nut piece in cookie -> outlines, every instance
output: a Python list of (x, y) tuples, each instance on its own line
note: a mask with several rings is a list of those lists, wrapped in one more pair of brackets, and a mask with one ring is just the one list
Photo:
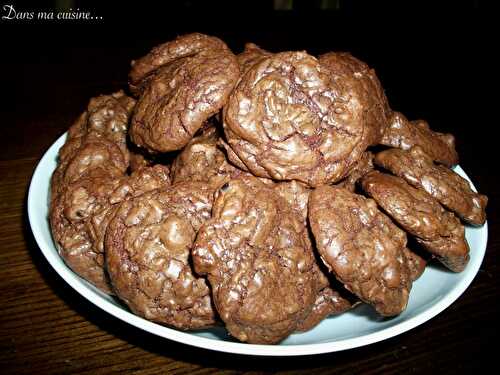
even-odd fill
[(338, 181), (346, 175), (351, 167), (361, 156), (367, 146), (364, 141), (366, 132), (364, 117), (364, 108), (356, 103), (344, 86), (331, 79), (329, 70), (319, 63), (317, 59), (304, 52), (285, 52), (274, 54), (260, 60), (249, 68), (230, 95), (228, 103), (224, 108), (224, 130), (229, 146), (253, 175), (280, 180), (296, 179), (311, 186), (317, 186)]
[(375, 160), (376, 164), (390, 171), (394, 174), (402, 178), (411, 185), (424, 190), (436, 199), (447, 208), (452, 211), (469, 224), (478, 225), (484, 224), (486, 217), (485, 209), (488, 201), (486, 196), (474, 192), (471, 187), (468, 181), (450, 169), (442, 165), (436, 165), (430, 156), (425, 153), (422, 148), (418, 146), (414, 146), (408, 151), (397, 149), (392, 149), (386, 150), (377, 154)]
[(314, 272), (314, 259), (311, 251), (304, 242), (303, 233), (304, 225), (283, 199), (274, 192), (272, 185), (266, 185), (254, 177), (243, 177), (230, 181), (221, 187), (217, 193), (212, 213), (212, 219), (203, 225), (198, 233), (193, 250), (193, 261), (196, 272), (202, 275), (208, 275), (216, 308), (229, 333), (241, 341), (252, 343), (270, 344), (279, 342), (292, 333), (310, 312), (316, 299), (317, 284), (317, 276)]
[(455, 272), (461, 272), (467, 264), (469, 259), (469, 248), (465, 238), (465, 228), (454, 214), (445, 210), (436, 200), (425, 191), (414, 188), (398, 177), (374, 171), (362, 178), (362, 188), (405, 230), (416, 237), (417, 241), (438, 258), (446, 267)]
[(185, 146), (207, 119), (218, 112), (226, 102), (231, 91), (240, 75), (239, 67), (235, 56), (221, 39), (195, 33), (181, 36), (174, 40), (155, 47), (150, 53), (138, 60), (132, 62), (132, 69), (129, 75), (131, 89), (138, 97), (138, 102), (133, 115), (130, 133), (133, 142), (153, 152), (166, 152), (180, 149)]
[(331, 186), (321, 186), (310, 194), (308, 217), (318, 250), (324, 263), (340, 282), (363, 301), (373, 306), (379, 314), (386, 316), (393, 316), (402, 312), (406, 307), (412, 283), (411, 275), (404, 250), (406, 245), (406, 234), (392, 223), (388, 217), (379, 211), (374, 201), (353, 193), (345, 189)]
[(212, 190), (199, 183), (181, 183), (169, 188), (156, 190), (123, 202), (119, 207), (107, 230), (105, 242), (106, 263), (111, 282), (117, 295), (128, 305), (133, 312), (150, 320), (185, 330), (203, 328), (214, 324), (215, 318), (210, 297), (210, 291), (204, 278), (198, 277), (193, 273), (190, 262), (190, 251), (199, 227), (209, 218), (212, 205)]
[(386, 129), (383, 137), (380, 143), (387, 146), (408, 150), (414, 146), (419, 146), (435, 161), (450, 167), (458, 164), (458, 154), (455, 148), (455, 140), (454, 135), (435, 132), (430, 129), (428, 123), (422, 120), (412, 121), (408, 121), (404, 115), (394, 111), (389, 121), (389, 125)]

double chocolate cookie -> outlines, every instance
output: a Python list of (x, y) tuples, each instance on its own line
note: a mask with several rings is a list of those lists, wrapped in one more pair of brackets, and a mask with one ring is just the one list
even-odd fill
[(76, 181), (65, 186), (57, 196), (52, 199), (50, 213), (50, 221), (54, 240), (63, 259), (76, 273), (106, 293), (112, 293), (104, 268), (104, 248), (103, 243), (108, 224), (116, 209), (117, 204), (131, 197), (138, 196), (145, 192), (170, 185), (168, 167), (157, 165), (153, 167), (145, 167), (135, 172), (130, 176), (124, 176), (117, 178), (106, 175), (80, 178)]
[(139, 99), (133, 115), (130, 133), (132, 142), (152, 152), (165, 152), (182, 149), (207, 119), (218, 112), (225, 103), (240, 74), (239, 67), (235, 56), (221, 39), (201, 34), (196, 33), (181, 36), (174, 40), (155, 47), (150, 53), (138, 60), (132, 62), (132, 69), (129, 75), (131, 90)]
[(171, 187), (152, 191), (124, 202), (119, 207), (108, 227), (105, 240), (106, 250), (106, 264), (114, 291), (135, 313), (148, 319), (184, 330), (201, 328), (213, 325), (216, 319), (210, 296), (210, 290), (205, 280), (195, 275), (191, 267), (190, 252), (198, 230), (203, 223), (209, 219), (212, 206), (212, 190), (201, 183), (178, 183)]
[(224, 112), (224, 130), (230, 147), (248, 170), (254, 175), (279, 180), (295, 179), (312, 186), (338, 181), (347, 174), (349, 169), (359, 158), (366, 147), (359, 144), (364, 140), (365, 125), (360, 116), (358, 109), (350, 105), (351, 97), (341, 84), (337, 84), (331, 79), (329, 70), (322, 66), (318, 60), (304, 52), (284, 52), (275, 54), (259, 60), (248, 69), (231, 94)]
[(309, 202), (309, 220), (318, 250), (324, 263), (340, 282), (363, 301), (371, 305), (383, 316), (393, 316), (402, 312), (406, 307), (412, 284), (412, 274), (409, 268), (405, 250), (406, 244), (406, 234), (392, 223), (390, 219), (378, 210), (376, 203), (372, 200), (339, 187), (322, 186), (312, 191)]
[(311, 250), (304, 241), (303, 232), (303, 224), (286, 204), (286, 202), (274, 192), (272, 186), (267, 186), (254, 177), (243, 177), (230, 181), (221, 187), (217, 194), (212, 213), (212, 218), (203, 225), (198, 233), (193, 250), (193, 260), (196, 272), (207, 276), (211, 286), (214, 304), (229, 333), (241, 341), (252, 343), (264, 343), (269, 344), (279, 342), (298, 328), (311, 311), (317, 296), (317, 277), (314, 271), (314, 258)]

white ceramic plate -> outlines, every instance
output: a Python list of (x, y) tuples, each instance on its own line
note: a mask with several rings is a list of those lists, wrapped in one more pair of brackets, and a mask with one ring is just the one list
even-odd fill
[[(56, 272), (78, 292), (91, 302), (118, 318), (145, 331), (176, 341), (195, 346), (218, 351), (254, 355), (284, 356), (316, 354), (343, 350), (370, 344), (401, 334), (429, 320), (453, 303), (465, 290), (470, 284), (478, 271), (484, 256), (487, 240), (487, 224), (478, 228), (467, 226), (466, 235), (471, 251), (471, 258), (466, 270), (458, 274), (450, 272), (438, 265), (429, 265), (423, 275), (414, 283), (406, 311), (393, 319), (384, 319), (376, 315), (370, 307), (363, 305), (347, 313), (326, 319), (312, 330), (305, 333), (291, 335), (279, 345), (255, 345), (236, 342), (228, 336), (222, 328), (213, 329), (191, 333), (183, 332), (153, 323), (131, 313), (113, 298), (104, 294), (72, 272), (59, 256), (52, 239), (48, 221), (48, 206), (50, 177), (56, 166), (57, 152), (64, 142), (65, 134), (53, 144), (40, 161), (33, 175), (28, 195), (28, 215), (34, 236), (42, 252)], [(463, 170), (457, 165), (456, 172), (468, 179)]]

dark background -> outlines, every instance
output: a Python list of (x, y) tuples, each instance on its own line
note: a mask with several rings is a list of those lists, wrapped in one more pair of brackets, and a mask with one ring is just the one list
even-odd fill
[[(290, 359), (255, 359), (209, 352), (170, 342), (130, 327), (94, 307), (57, 277), (37, 250), (28, 228), (24, 222), (24, 236), (38, 273), (47, 287), (84, 321), (140, 350), (173, 360), (180, 372), (204, 368), (253, 371), (288, 370), (304, 371), (315, 367), (314, 374), (334, 370), (363, 373), (440, 371), (454, 373), (479, 368), (496, 359), (490, 353), (498, 334), (499, 294), (497, 276), (493, 271), (498, 270), (498, 234), (498, 191), (497, 84), (498, 58), (493, 55), (498, 48), (497, 13), (481, 1), (444, 2), (430, 1), (235, 1), (184, 1), (144, 2), (128, 5), (121, 1), (104, 1), (97, 3), (70, 0), (27, 2), (1, 0), (0, 4), (12, 4), (18, 12), (78, 8), (104, 19), (83, 21), (0, 20), (0, 85), (1, 105), (0, 132), (3, 142), (0, 148), (0, 163), (8, 169), (11, 161), (38, 158), (85, 108), (90, 97), (126, 88), (130, 61), (145, 54), (155, 45), (187, 32), (197, 31), (221, 37), (237, 54), (249, 40), (271, 51), (304, 49), (315, 55), (332, 50), (349, 51), (376, 69), (393, 109), (403, 112), (409, 119), (425, 118), (434, 130), (456, 134), (461, 164), (481, 192), (491, 197), (488, 208), (490, 231), (489, 244), (484, 266), (467, 292), (444, 313), (406, 334), (368, 347), (328, 355)], [(73, 354), (79, 370), (98, 369), (99, 359), (89, 359), (85, 368), (86, 358)], [(7, 369), (18, 373), (23, 367), (23, 360), (7, 363)], [(40, 365), (34, 356), (25, 363)], [(141, 351), (136, 351), (137, 358), (149, 358)]]
[[(490, 111), (495, 107), (489, 91), (494, 85), (497, 58), (493, 56), (495, 45), (493, 30), (495, 13), (480, 1), (447, 2), (427, 1), (292, 1), (186, 1), (144, 2), (128, 5), (121, 1), (103, 1), (93, 5), (86, 1), (59, 1), (30, 3), (11, 1), (18, 12), (69, 7), (89, 11), (103, 20), (75, 21), (1, 20), (2, 57), (0, 63), (2, 93), (6, 96), (3, 102), (7, 112), (4, 121), (12, 125), (3, 127), (9, 140), (19, 135), (13, 125), (23, 123), (23, 114), (36, 112), (48, 116), (61, 111), (75, 116), (85, 108), (88, 97), (125, 87), (130, 60), (144, 55), (152, 46), (186, 32), (197, 31), (219, 36), (237, 53), (242, 50), (245, 42), (252, 41), (271, 51), (304, 49), (315, 55), (332, 50), (348, 50), (375, 68), (393, 108), (402, 112), (411, 119), (424, 118), (437, 130), (455, 133), (457, 128), (470, 129), (466, 139), (458, 138), (458, 151), (464, 142), (482, 143), (481, 154), (462, 156), (462, 165), (473, 173), (492, 173), (488, 169), (481, 170), (495, 155), (492, 151), (496, 142)], [(6, 158), (22, 151), (22, 140), (16, 139), (0, 156)], [(275, 10), (288, 4), (292, 10)], [(39, 97), (51, 97), (51, 101), (40, 101)], [(78, 87), (78, 94), (68, 88)]]

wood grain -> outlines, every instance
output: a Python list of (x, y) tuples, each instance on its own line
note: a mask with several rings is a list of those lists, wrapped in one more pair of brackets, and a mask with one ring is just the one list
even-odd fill
[[(429, 100), (429, 122), (438, 130), (453, 131), (457, 137), (462, 166), (482, 192), (490, 197), (488, 209), (489, 241), (485, 259), (473, 283), (459, 299), (438, 316), (411, 331), (376, 344), (342, 352), (313, 356), (289, 358), (257, 358), (225, 354), (191, 347), (151, 335), (124, 323), (89, 303), (62, 280), (45, 260), (32, 236), (26, 213), (26, 194), (32, 173), (43, 153), (83, 110), (89, 97), (102, 93), (108, 93), (125, 86), (129, 59), (137, 56), (140, 46), (128, 48), (74, 47), (62, 53), (55, 47), (37, 61), (4, 66), (17, 80), (4, 77), (17, 87), (8, 91), (14, 96), (2, 118), (3, 141), (0, 150), (0, 374), (82, 374), (127, 373), (218, 374), (304, 373), (315, 374), (466, 373), (479, 370), (495, 360), (488, 349), (497, 341), (500, 296), (498, 283), (500, 240), (499, 173), (495, 158), (489, 154), (498, 141), (489, 139), (477, 128), (473, 131), (466, 120), (476, 118), (474, 113), (455, 113), (443, 109), (443, 104), (452, 108), (453, 104)], [(400, 109), (417, 114), (422, 103), (419, 98), (410, 96)], [(407, 92), (404, 87), (397, 87), (386, 72), (385, 77), (392, 92)], [(424, 84), (440, 84), (435, 77), (428, 78)], [(231, 44), (243, 45), (244, 40), (234, 39)]]

